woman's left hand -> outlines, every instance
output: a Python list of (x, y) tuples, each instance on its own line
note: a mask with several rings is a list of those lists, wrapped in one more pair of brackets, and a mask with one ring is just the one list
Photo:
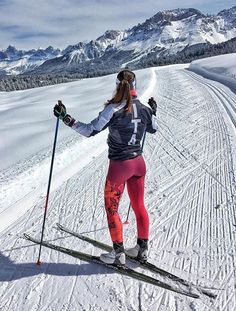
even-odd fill
[(152, 110), (152, 112), (156, 117), (157, 105), (155, 99), (152, 97), (148, 100), (148, 104), (151, 108)]

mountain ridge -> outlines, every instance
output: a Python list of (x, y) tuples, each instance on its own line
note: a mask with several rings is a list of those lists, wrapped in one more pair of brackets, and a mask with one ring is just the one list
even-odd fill
[[(195, 8), (167, 10), (160, 11), (145, 21), (126, 30), (108, 30), (96, 39), (67, 46), (64, 50), (56, 49), (51, 46), (45, 49), (22, 51), (10, 46), (5, 50), (0, 51), (0, 74), (20, 74), (25, 73), (36, 74), (59, 73), (66, 72), (70, 73), (85, 72), (87, 67), (89, 72), (96, 74), (97, 69), (111, 69), (122, 68), (127, 66), (131, 67), (135, 64), (142, 63), (150, 54), (155, 55), (156, 60), (173, 55), (175, 55), (187, 47), (205, 43), (216, 44), (230, 40), (236, 36), (236, 5), (234, 7), (220, 11), (217, 15), (206, 15)], [(5, 54), (8, 58), (4, 57)]]

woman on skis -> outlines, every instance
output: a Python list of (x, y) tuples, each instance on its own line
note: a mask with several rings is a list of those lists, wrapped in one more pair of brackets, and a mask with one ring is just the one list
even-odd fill
[[(149, 219), (147, 211), (144, 204), (144, 181), (146, 170), (145, 163), (142, 154), (141, 141), (145, 132), (155, 133), (157, 128), (155, 115), (157, 106), (154, 99), (150, 98), (148, 102), (151, 109), (142, 104), (138, 99), (135, 86), (136, 82), (135, 73), (126, 69), (117, 74), (116, 89), (114, 97), (106, 103), (104, 108), (99, 114), (97, 118), (86, 124), (76, 120), (67, 113), (66, 108), (60, 100), (54, 107), (54, 115), (62, 119), (64, 123), (82, 135), (89, 137), (95, 135), (108, 127), (109, 133), (107, 142), (109, 148), (108, 157), (110, 161), (105, 186), (105, 204), (110, 234), (113, 244), (113, 248), (112, 252), (100, 255), (100, 259), (109, 264), (125, 265), (125, 252), (129, 257), (137, 258), (141, 261), (146, 261), (147, 257), (149, 230)], [(132, 208), (135, 214), (137, 226), (137, 244), (131, 249), (124, 250), (123, 239), (123, 229), (118, 210), (119, 203), (126, 183)]]

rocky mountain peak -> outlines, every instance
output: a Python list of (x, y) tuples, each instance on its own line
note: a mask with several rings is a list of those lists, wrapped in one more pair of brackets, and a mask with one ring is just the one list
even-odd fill
[(233, 8), (223, 10), (218, 13), (217, 16), (219, 16), (225, 20), (225, 22), (233, 24), (235, 27), (236, 25), (236, 6), (232, 7)]

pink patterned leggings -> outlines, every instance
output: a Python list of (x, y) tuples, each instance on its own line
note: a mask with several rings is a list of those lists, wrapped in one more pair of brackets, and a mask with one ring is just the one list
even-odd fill
[(149, 218), (144, 203), (144, 181), (146, 170), (145, 162), (142, 156), (135, 157), (137, 158), (122, 161), (114, 160), (110, 160), (110, 163), (106, 180), (105, 189), (105, 205), (110, 233), (113, 243), (119, 243), (123, 242), (123, 228), (118, 211), (119, 203), (124, 190), (125, 184), (127, 184), (127, 188), (132, 208), (135, 214), (137, 226), (137, 238), (144, 239), (148, 239), (149, 235)]

